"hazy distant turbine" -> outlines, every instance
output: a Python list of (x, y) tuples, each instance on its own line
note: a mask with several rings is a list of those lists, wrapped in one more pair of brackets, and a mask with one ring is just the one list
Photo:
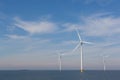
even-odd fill
[(61, 53), (59, 51), (58, 56), (58, 62), (60, 73), (61, 71)]
[(71, 52), (58, 52), (58, 59), (59, 69), (60, 73), (62, 70), (62, 56), (69, 55), (73, 54), (72, 53), (70, 54), (66, 54)]
[(62, 53), (65, 53), (63, 52), (58, 52), (58, 59), (59, 69), (60, 73), (62, 69), (62, 55), (66, 55)]
[(103, 62), (103, 66), (104, 72), (106, 69), (106, 59), (105, 58), (109, 56), (104, 56), (103, 54), (102, 58)]

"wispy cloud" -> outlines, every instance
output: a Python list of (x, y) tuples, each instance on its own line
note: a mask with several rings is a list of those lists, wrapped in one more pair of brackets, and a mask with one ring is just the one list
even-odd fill
[(26, 36), (22, 36), (16, 35), (5, 35), (8, 37), (12, 39), (23, 39), (28, 38)]
[(120, 21), (120, 17), (107, 16), (101, 15), (96, 15), (95, 13), (95, 16), (91, 15), (93, 16), (86, 17), (82, 17), (81, 21), (84, 23), (80, 24), (82, 23), (74, 24), (67, 24), (68, 28), (67, 26), (65, 30), (68, 31), (73, 31), (76, 26), (78, 29), (79, 29), (85, 34), (89, 36), (111, 36), (117, 34), (119, 34), (120, 32), (120, 27), (119, 29)]
[(80, 2), (85, 4), (88, 5), (93, 3), (96, 4), (100, 6), (105, 6), (110, 4), (114, 1), (116, 0), (71, 0), (74, 2)]
[(85, 18), (84, 20), (85, 24), (80, 27), (83, 27), (83, 31), (84, 30), (86, 34), (93, 36), (109, 36), (113, 35), (118, 34), (120, 33), (120, 27), (119, 29), (120, 21), (120, 17), (116, 17), (118, 18), (110, 16), (108, 17), (93, 17)]
[(85, 4), (88, 4), (95, 3), (101, 6), (104, 6), (109, 4), (114, 0), (85, 0)]
[(79, 27), (79, 24), (66, 23), (64, 25), (63, 23), (64, 29), (62, 32), (67, 32), (72, 31), (76, 30), (74, 29)]
[(45, 22), (45, 20), (41, 21), (26, 21), (22, 20), (19, 18), (15, 18), (15, 22), (14, 25), (19, 28), (24, 29), (22, 30), (26, 31), (31, 34), (36, 34), (40, 33), (38, 34), (47, 33), (51, 33), (55, 31), (56, 29), (57, 31), (57, 25), (54, 23), (46, 20)]

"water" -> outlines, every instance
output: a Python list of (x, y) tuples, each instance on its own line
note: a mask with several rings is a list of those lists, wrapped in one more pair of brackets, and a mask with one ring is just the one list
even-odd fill
[(59, 72), (61, 71), (54, 70), (48, 71), (50, 70), (43, 71), (45, 70), (39, 71), (41, 70), (29, 70), (31, 71), (25, 70), (13, 71), (9, 71), (5, 70), (7, 71), (0, 71), (0, 80), (120, 80), (120, 71), (91, 71), (93, 70), (89, 71), (86, 71), (82, 73), (79, 72), (81, 71), (75, 70), (66, 70)]

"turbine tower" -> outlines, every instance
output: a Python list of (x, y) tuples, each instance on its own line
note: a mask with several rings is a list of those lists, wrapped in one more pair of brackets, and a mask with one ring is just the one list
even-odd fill
[(59, 69), (60, 73), (62, 68), (61, 63), (62, 63), (61, 60), (61, 56), (62, 58), (61, 53), (58, 53), (58, 57)]
[(83, 44), (93, 44), (90, 42), (84, 41), (82, 40), (80, 35), (77, 29), (76, 30), (79, 40), (79, 41), (78, 45), (73, 49), (73, 52), (80, 47), (80, 51), (81, 59), (81, 69), (80, 69), (82, 73), (83, 71)]
[(104, 55), (103, 57), (103, 64), (104, 72), (106, 70), (105, 59)]

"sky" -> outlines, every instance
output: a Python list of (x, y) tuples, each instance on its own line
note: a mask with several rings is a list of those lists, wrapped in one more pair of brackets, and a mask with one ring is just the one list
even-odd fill
[[(76, 28), (78, 29), (81, 36), (82, 40), (88, 41), (94, 43), (90, 45), (86, 44), (83, 47), (83, 61), (84, 69), (97, 69), (103, 70), (102, 56), (109, 56), (105, 58), (106, 64), (106, 69), (113, 70), (120, 70), (120, 40), (120, 5), (120, 1), (118, 0), (0, 0), (0, 70), (10, 70), (29, 69), (33, 70), (54, 69), (59, 69), (58, 66), (59, 66), (58, 61), (58, 53), (61, 52), (65, 52), (65, 54), (71, 54), (72, 50), (75, 48), (79, 41), (79, 39), (75, 31), (75, 27)], [(66, 55), (62, 56), (62, 69), (80, 69), (80, 49), (78, 49), (71, 55)]]

